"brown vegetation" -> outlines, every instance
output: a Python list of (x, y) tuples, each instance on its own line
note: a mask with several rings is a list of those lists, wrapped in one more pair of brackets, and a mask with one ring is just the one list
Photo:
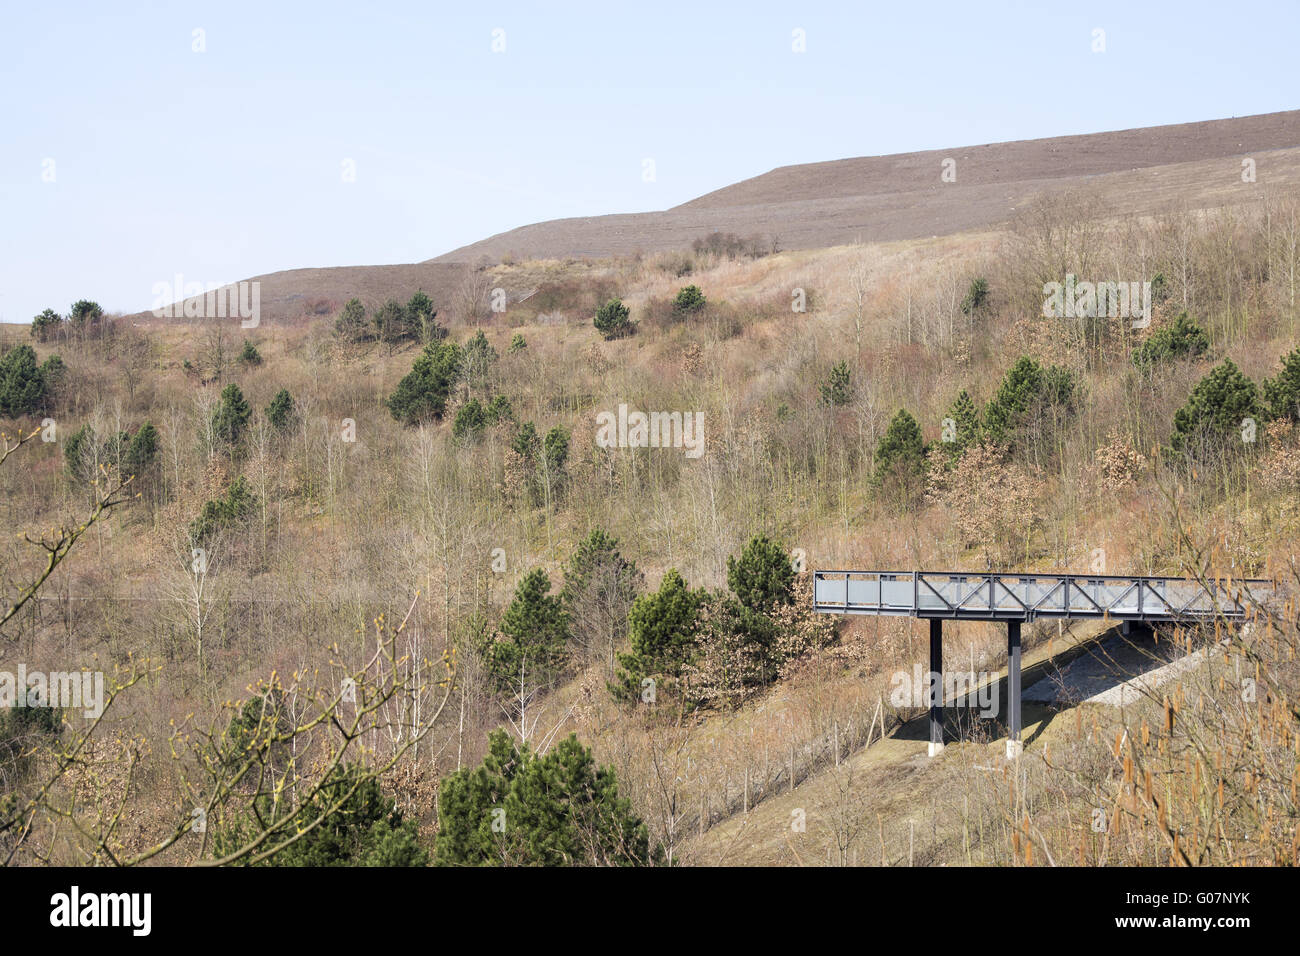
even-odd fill
[[(481, 327), (499, 358), (482, 373), (474, 396), (503, 395), (540, 438), (559, 426), (572, 436), (566, 461), (549, 464), (514, 447), (517, 428), (498, 423), (471, 441), (453, 438), (451, 419), (472, 395), (458, 383), (446, 419), (406, 428), (382, 404), (419, 354), (418, 344), (352, 345), (333, 337), (331, 315), (255, 329), (262, 364), (238, 365), (239, 327), (117, 321), (115, 334), (38, 344), (41, 357), (58, 350), (69, 369), (53, 411), (61, 440), (25, 444), (21, 467), (0, 470), (6, 580), (38, 580), (46, 557), (16, 539), (83, 513), (89, 489), (65, 468), (63, 442), (85, 423), (107, 436), (152, 422), (161, 435), (156, 470), (140, 480), (140, 497), (89, 524), (38, 595), (3, 622), (3, 661), (121, 672), (112, 709), (90, 726), (71, 716), (61, 747), (81, 746), (65, 766), (59, 749), (42, 750), (18, 786), (22, 826), (0, 836), (4, 857), (23, 862), (258, 859), (278, 837), (218, 854), (189, 826), (195, 807), (232, 815), (248, 808), (248, 772), (272, 787), (317, 787), (334, 765), (365, 755), (374, 776), (412, 781), (395, 792), (428, 836), (435, 825), (436, 779), (482, 758), (486, 731), (504, 723), (541, 748), (573, 729), (618, 775), (621, 788), (675, 860), (734, 860), (724, 840), (761, 805), (787, 812), (764, 860), (822, 862), (822, 850), (789, 829), (791, 806), (818, 822), (832, 862), (1295, 862), (1295, 606), (1246, 634), (1182, 633), (1177, 640), (1210, 652), (1184, 684), (1128, 711), (1067, 714), (1021, 765), (985, 770), (993, 728), (973, 721), (969, 740), (932, 769), (933, 812), (919, 830), (876, 801), (904, 771), (867, 756), (919, 712), (887, 704), (889, 675), (922, 659), (923, 636), (908, 621), (851, 621), (833, 639), (825, 622), (792, 617), (779, 626), (787, 663), (770, 688), (739, 681), (748, 652), (708, 625), (692, 678), (709, 692), (698, 710), (625, 709), (607, 694), (611, 625), (591, 609), (565, 673), (506, 699), (489, 683), (481, 654), (522, 576), (541, 567), (557, 588), (573, 550), (596, 527), (611, 533), (653, 586), (674, 566), (693, 587), (723, 588), (728, 558), (759, 532), (803, 551), (808, 565), (1087, 570), (1097, 547), (1115, 571), (1206, 574), (1288, 574), (1300, 535), (1293, 428), (1262, 427), (1257, 449), (1185, 468), (1159, 452), (1193, 385), (1225, 356), (1258, 382), (1297, 344), (1295, 192), (1261, 192), (1256, 204), (1079, 225), (1070, 195), (1033, 206), (1004, 234), (694, 260), (688, 281), (655, 257), (513, 264), (459, 272), (434, 305), (449, 304), (451, 340), (462, 345)], [(1012, 447), (975, 444), (904, 508), (872, 491), (877, 447), (899, 408), (907, 408), (930, 440), (961, 388), (982, 409), (1022, 353), (1077, 375), (1076, 407), (1028, 417)], [(1169, 280), (1150, 329), (1042, 317), (1042, 284), (1062, 270), (1102, 279)], [(703, 413), (704, 455), (689, 459), (680, 448), (601, 448), (595, 442), (595, 414), (619, 408)], [(1186, 310), (1210, 335), (1210, 355), (1139, 371), (1128, 352), (1176, 310)], [(219, 747), (232, 718), (266, 699), (287, 702), (242, 777)], [(207, 539), (199, 568), (190, 523), (242, 478), (252, 504)], [(642, 324), (638, 335), (602, 343), (590, 323), (595, 304), (616, 290)], [(240, 442), (224, 442), (212, 424), (223, 386), (237, 381), (255, 414)], [(998, 638), (972, 628), (953, 628), (952, 652), (978, 670), (998, 666)], [(840, 360), (851, 370), (852, 399), (824, 405), (818, 388)], [(292, 393), (298, 416), (283, 432), (267, 427), (265, 410), (280, 388)], [(690, 317), (671, 316), (672, 296), (689, 281), (704, 290), (710, 305)], [(962, 299), (974, 276), (988, 277), (988, 305), (964, 313)], [(504, 314), (479, 307), (495, 287), (509, 291)], [(793, 289), (819, 290), (808, 312), (791, 310)], [(1105, 811), (1107, 829), (1091, 830), (1091, 807)], [(1253, 700), (1241, 697), (1240, 674), (1256, 682)]]

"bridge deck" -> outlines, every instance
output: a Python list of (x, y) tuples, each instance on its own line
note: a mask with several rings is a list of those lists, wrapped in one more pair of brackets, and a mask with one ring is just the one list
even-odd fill
[(994, 621), (1031, 621), (1038, 618), (1105, 618), (1156, 623), (1215, 619), (1242, 620), (1251, 612), (1251, 598), (1258, 600), (1273, 584), (1264, 579), (1218, 579), (1202, 582), (1185, 578), (1101, 575), (829, 570), (814, 572), (814, 610), (825, 613), (867, 614)]
[(930, 675), (928, 695), (930, 714), (930, 757), (944, 750), (941, 693), (943, 619), (961, 619), (1005, 622), (1007, 630), (1006, 754), (1010, 760), (1021, 754), (1021, 624), (1039, 618), (1098, 618), (1156, 623), (1222, 619), (1243, 621), (1252, 611), (1252, 602), (1272, 590), (1272, 582), (1258, 579), (1216, 579), (1203, 581), (1181, 578), (1058, 574), (1054, 575), (903, 571), (814, 571), (814, 609), (822, 613), (894, 615), (927, 618), (930, 622)]

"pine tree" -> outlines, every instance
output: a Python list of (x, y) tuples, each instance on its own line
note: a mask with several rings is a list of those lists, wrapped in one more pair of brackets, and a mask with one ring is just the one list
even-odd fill
[(95, 302), (88, 300), (79, 300), (70, 307), (68, 319), (70, 326), (74, 332), (81, 333), (93, 332), (100, 327), (103, 317), (103, 309)]
[(673, 313), (676, 317), (682, 318), (699, 311), (706, 305), (706, 298), (698, 286), (690, 285), (679, 290), (674, 300), (672, 308)]
[(404, 377), (387, 401), (387, 406), (395, 419), (407, 425), (443, 417), (452, 388), (459, 378), (461, 367), (461, 349), (455, 343), (430, 343), (415, 361), (411, 372)]
[(64, 442), (64, 451), (65, 463), (68, 474), (74, 481), (89, 483), (95, 479), (94, 461), (97, 456), (95, 447), (97, 439), (89, 423), (83, 425)]
[(1072, 406), (1077, 386), (1068, 370), (1054, 366), (1046, 368), (1027, 356), (1021, 356), (1007, 373), (996, 394), (987, 407), (985, 414), (985, 432), (994, 443), (1014, 447), (1019, 440), (1021, 431), (1032, 422), (1052, 413), (1068, 411)]
[(975, 278), (971, 282), (967, 292), (960, 305), (961, 312), (968, 316), (975, 314), (987, 299), (988, 293), (988, 282), (983, 278)]
[(485, 408), (487, 424), (492, 425), (502, 422), (513, 421), (514, 417), (513, 408), (506, 396), (498, 394)]
[(555, 426), (548, 432), (543, 440), (543, 448), (548, 468), (557, 474), (562, 473), (568, 460), (570, 437), (569, 431), (561, 426)]
[(282, 432), (290, 428), (297, 420), (297, 413), (294, 401), (287, 389), (282, 388), (275, 395), (265, 411), (266, 418), (273, 428)]
[(500, 865), (504, 862), (507, 823), (504, 805), (514, 778), (521, 766), (522, 756), (508, 735), (496, 729), (488, 734), (488, 751), (478, 768), (465, 767), (452, 773), (441, 782), (439, 790), (439, 828), (434, 845), (434, 863), (439, 866)]
[(824, 406), (833, 407), (847, 405), (852, 400), (853, 390), (850, 381), (850, 371), (846, 362), (842, 360), (830, 370), (828, 382), (821, 386), (821, 401)]
[(512, 449), (517, 454), (527, 463), (535, 463), (540, 449), (540, 440), (537, 435), (534, 423), (530, 421), (522, 424), (512, 442)]
[(503, 691), (519, 691), (521, 682), (531, 688), (550, 685), (561, 673), (567, 662), (568, 621), (559, 597), (550, 595), (550, 581), (545, 572), (538, 567), (529, 572), (517, 586), (513, 599), (503, 615), (499, 626), (500, 637), (486, 649), (488, 669), (498, 688)]
[(609, 688), (614, 697), (627, 703), (634, 703), (642, 698), (644, 679), (672, 680), (680, 676), (683, 668), (694, 655), (700, 621), (699, 614), (708, 597), (704, 590), (691, 590), (676, 569), (670, 569), (665, 575), (657, 591), (637, 598), (632, 605), (628, 619), (631, 651), (617, 656), (621, 668)]
[(366, 310), (358, 298), (352, 298), (346, 303), (336, 321), (335, 328), (336, 334), (347, 341), (354, 342), (363, 341), (371, 335), (371, 326), (366, 317)]
[(1181, 358), (1202, 356), (1209, 350), (1210, 340), (1206, 332), (1189, 318), (1185, 311), (1178, 315), (1173, 323), (1156, 330), (1142, 345), (1135, 349), (1132, 355), (1132, 364), (1141, 369), (1148, 369), (1162, 362)]
[(619, 796), (616, 775), (611, 768), (597, 768), (591, 753), (572, 735), (543, 756), (536, 755), (525, 745), (519, 749), (504, 731), (489, 733), (489, 751), (480, 767), (457, 770), (442, 783), (439, 805), (439, 829), (434, 848), (434, 862), (446, 866), (483, 865), (650, 865), (664, 862), (663, 849), (650, 843), (647, 826), (633, 813), (629, 801)]
[(506, 474), (512, 496), (516, 495), (535, 506), (543, 500), (543, 491), (539, 478), (542, 456), (542, 442), (534, 423), (530, 421), (520, 425), (511, 441), (510, 449), (506, 457)]
[(1168, 297), (1170, 292), (1169, 287), (1169, 283), (1165, 275), (1161, 272), (1157, 272), (1151, 279), (1151, 295), (1153, 303), (1160, 303), (1165, 301)]
[(48, 385), (45, 372), (50, 368), (48, 361), (45, 368), (38, 366), (36, 353), (29, 344), (21, 344), (7, 351), (0, 360), (0, 416), (12, 418), (32, 414), (45, 408), (48, 396)]
[(249, 366), (256, 366), (261, 365), (263, 360), (257, 348), (251, 340), (245, 340), (238, 360)]
[(1027, 356), (1021, 356), (1007, 373), (993, 399), (988, 404), (985, 415), (986, 429), (995, 442), (1002, 442), (1019, 426), (1029, 407), (1036, 399), (1042, 386), (1043, 372), (1039, 364)]
[[(35, 746), (37, 740), (43, 738), (47, 742), (58, 737), (63, 729), (64, 710), (60, 707), (26, 704), (18, 705), (11, 701), (0, 709), (0, 779), (5, 780), (9, 799), (14, 802), (13, 784), (28, 775), (37, 764), (42, 748)], [(4, 805), (4, 797), (0, 797), (0, 807), (11, 813), (15, 802)]]
[(54, 338), (63, 330), (64, 324), (63, 318), (51, 309), (47, 308), (33, 319), (30, 331), (33, 338), (40, 342), (47, 342)]
[(453, 436), (467, 441), (475, 441), (482, 436), (485, 429), (500, 422), (513, 420), (513, 411), (508, 399), (502, 395), (498, 395), (485, 405), (476, 398), (471, 399), (458, 409), (453, 424)]
[(201, 544), (217, 531), (236, 525), (241, 522), (253, 512), (257, 499), (248, 488), (244, 475), (240, 475), (230, 484), (225, 497), (207, 501), (201, 510), (199, 516), (191, 522), (188, 529), (191, 539), (196, 545)]
[(417, 290), (412, 296), (408, 302), (406, 307), (408, 312), (416, 316), (430, 316), (436, 314), (432, 301), (428, 295), (421, 290)]
[(727, 561), (727, 579), (729, 587), (743, 606), (751, 610), (767, 614), (772, 612), (777, 605), (791, 603), (795, 573), (791, 560), (784, 547), (760, 534), (750, 539), (739, 557), (729, 557)]
[(239, 387), (234, 383), (229, 383), (223, 389), (218, 406), (213, 415), (212, 422), (213, 429), (217, 436), (232, 445), (238, 442), (251, 418), (252, 410)]
[(1282, 358), (1282, 369), (1275, 377), (1264, 380), (1263, 391), (1270, 417), (1284, 419), (1294, 422), (1300, 421), (1300, 347)]
[(453, 424), (453, 436), (459, 439), (476, 439), (481, 434), (487, 423), (486, 413), (482, 405), (477, 398), (473, 398), (461, 406), (457, 411)]
[(640, 571), (618, 551), (618, 540), (597, 527), (579, 545), (566, 566), (560, 596), (562, 606), (570, 625), (570, 638), (585, 658), (592, 658), (599, 654), (612, 665), (616, 648), (623, 644), (628, 628), (628, 614), (644, 578)]
[(547, 432), (542, 442), (542, 456), (536, 480), (536, 490), (543, 497), (539, 504), (551, 504), (560, 499), (566, 494), (568, 487), (568, 477), (566, 469), (569, 454), (570, 434), (566, 428), (557, 425)]
[(157, 429), (146, 420), (131, 439), (122, 460), (122, 470), (125, 475), (134, 475), (141, 483), (152, 469), (156, 459), (159, 440)]
[(376, 339), (389, 345), (410, 339), (414, 339), (420, 334), (420, 320), (416, 317), (412, 316), (407, 307), (393, 299), (389, 299), (370, 316)]
[(438, 341), (446, 337), (448, 331), (436, 322), (437, 313), (429, 296), (421, 290), (413, 294), (406, 307), (406, 312), (415, 325), (421, 340), (425, 343)]
[(593, 321), (594, 327), (607, 340), (616, 339), (630, 334), (633, 328), (630, 318), (630, 310), (617, 298), (613, 298), (599, 308)]
[(1199, 458), (1245, 444), (1242, 440), (1243, 427), (1253, 435), (1253, 429), (1247, 425), (1248, 420), (1257, 422), (1263, 417), (1255, 383), (1245, 376), (1230, 359), (1226, 359), (1194, 386), (1186, 404), (1176, 413), (1169, 447), (1173, 453)]
[[(252, 812), (238, 817), (216, 830), (213, 836), (214, 854), (219, 857), (248, 843), (272, 824), (281, 824), (266, 843), (270, 847), (292, 836), (301, 827), (304, 831), (293, 842), (258, 864), (264, 866), (321, 867), (346, 866), (427, 866), (428, 854), (419, 844), (414, 822), (404, 819), (394, 800), (384, 792), (378, 780), (356, 763), (338, 766), (302, 806), (293, 808), (282, 795), (278, 801), (268, 794), (256, 795)], [(296, 818), (289, 824), (286, 817), (296, 811)], [(304, 828), (320, 818), (320, 822), (309, 829)]]
[(909, 499), (919, 492), (925, 472), (926, 464), (925, 460), (926, 448), (919, 425), (914, 417), (905, 409), (900, 409), (887, 428), (877, 447), (872, 482), (877, 489), (900, 492)]
[(480, 328), (463, 348), (462, 363), (464, 379), (470, 388), (486, 392), (489, 386), (491, 369), (498, 359), (498, 355)]
[(941, 445), (950, 463), (961, 457), (965, 450), (979, 442), (983, 434), (983, 425), (978, 409), (966, 390), (962, 390), (947, 411), (941, 438)]
[(40, 365), (40, 372), (46, 384), (47, 398), (67, 371), (66, 365), (58, 354), (52, 354)]
[(291, 754), (288, 742), (293, 726), (289, 713), (287, 698), (282, 688), (274, 685), (264, 693), (252, 696), (230, 719), (218, 751), (214, 756), (215, 762), (229, 771), (251, 763), (275, 765)]
[(775, 618), (776, 610), (792, 602), (795, 574), (790, 558), (783, 546), (761, 535), (751, 538), (738, 558), (729, 556), (727, 564), (727, 582), (736, 599), (716, 602), (717, 618), (715, 631), (721, 634), (735, 657), (743, 663), (744, 674), (739, 679), (740, 687), (750, 683), (765, 685), (775, 678), (779, 660), (776, 646), (779, 634)]

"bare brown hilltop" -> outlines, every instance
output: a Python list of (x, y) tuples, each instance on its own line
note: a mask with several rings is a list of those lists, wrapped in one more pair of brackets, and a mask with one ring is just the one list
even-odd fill
[[(993, 226), (1009, 218), (1015, 208), (1045, 190), (1066, 188), (1099, 178), (1098, 188), (1117, 191), (1115, 199), (1142, 213), (1180, 196), (1199, 206), (1216, 191), (1240, 182), (1241, 163), (1223, 160), (1300, 146), (1300, 110), (1249, 117), (786, 166), (707, 194), (662, 212), (553, 220), (512, 230), (436, 257), (432, 262), (469, 262), (511, 255), (521, 258), (616, 255), (680, 248), (710, 231), (777, 236), (785, 248), (816, 248), (858, 241), (888, 241), (954, 233)], [(1172, 166), (1166, 178), (1170, 188), (1152, 191), (1149, 177), (1135, 177), (1134, 172)], [(1295, 157), (1259, 157), (1256, 165), (1294, 167)], [(941, 182), (942, 163), (955, 160), (955, 181)]]
[[(922, 238), (998, 227), (1036, 196), (1053, 191), (1088, 189), (1098, 216), (1153, 213), (1178, 205), (1201, 208), (1251, 201), (1259, 195), (1255, 183), (1242, 182), (1242, 158), (1254, 159), (1258, 184), (1287, 185), (1300, 182), (1300, 109), (1248, 117), (785, 166), (715, 191), (664, 211), (553, 220), (527, 225), (466, 245), (421, 263), (299, 269), (252, 277), (261, 282), (263, 317), (282, 322), (335, 311), (353, 295), (370, 305), (390, 296), (403, 299), (421, 288), (442, 304), (454, 298), (465, 280), (466, 266), (516, 259), (598, 258), (681, 249), (712, 231), (776, 240), (785, 249), (813, 249), (849, 243)], [(941, 181), (943, 162), (955, 160), (955, 181)]]
[[(806, 201), (918, 191), (938, 193), (945, 185), (970, 186), (1083, 177), (1210, 158), (1243, 155), (1246, 150), (1263, 151), (1300, 145), (1300, 110), (1256, 116), (1043, 139), (1018, 141), (782, 167), (692, 200), (676, 209), (717, 209), (762, 205), (797, 200)], [(940, 184), (939, 165), (947, 158), (955, 159), (959, 173), (954, 184)]]

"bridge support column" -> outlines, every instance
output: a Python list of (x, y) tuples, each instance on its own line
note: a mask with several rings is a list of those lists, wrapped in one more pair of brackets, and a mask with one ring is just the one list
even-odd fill
[(1006, 755), (1008, 759), (1015, 759), (1021, 754), (1023, 747), (1021, 740), (1021, 621), (1008, 621), (1008, 667), (1007, 690), (1008, 736), (1006, 747)]
[(1132, 638), (1136, 640), (1150, 639), (1153, 634), (1153, 629), (1151, 625), (1144, 621), (1125, 620), (1121, 625), (1120, 631), (1123, 636)]
[(942, 619), (934, 618), (930, 620), (930, 658), (928, 684), (929, 684), (930, 736), (928, 751), (929, 757), (934, 757), (944, 749), (942, 724), (943, 714), (942, 669)]

